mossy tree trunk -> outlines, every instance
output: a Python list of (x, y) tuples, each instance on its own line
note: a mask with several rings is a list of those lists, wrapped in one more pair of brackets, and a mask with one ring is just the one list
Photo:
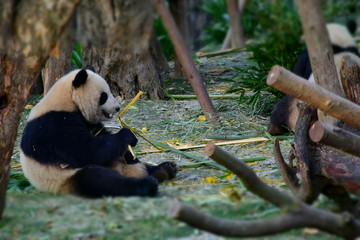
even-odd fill
[(9, 0), (5, 1), (0, 1), (0, 167), (0, 216), (1, 218), (5, 205), (5, 200), (10, 171), (10, 163), (17, 132), (20, 116), (26, 104), (33, 83), (38, 79), (41, 69), (45, 64), (50, 52), (54, 47), (64, 27), (72, 15), (79, 1), (80, 0)]
[(154, 47), (150, 44), (153, 32), (153, 13), (150, 1), (130, 0), (99, 1), (91, 0), (83, 0), (79, 8), (78, 15), (78, 35), (79, 39), (83, 44), (83, 62), (85, 66), (90, 65), (94, 67), (96, 71), (108, 81), (114, 95), (125, 97), (126, 99), (134, 97), (140, 90), (144, 92), (145, 97), (157, 99), (165, 97), (161, 88), (163, 85), (158, 64), (158, 57)]

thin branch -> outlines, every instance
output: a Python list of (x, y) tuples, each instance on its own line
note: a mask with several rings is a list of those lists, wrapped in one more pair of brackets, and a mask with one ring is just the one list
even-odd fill
[(240, 178), (248, 190), (249, 190), (262, 198), (267, 200), (276, 206), (280, 207), (283, 206), (287, 206), (291, 203), (296, 204), (296, 200), (284, 193), (276, 189), (269, 186), (260, 180), (252, 170), (244, 163), (240, 161), (235, 157), (229, 153), (218, 147), (213, 143), (207, 143), (207, 144), (204, 150), (206, 155), (222, 165), (229, 169)]

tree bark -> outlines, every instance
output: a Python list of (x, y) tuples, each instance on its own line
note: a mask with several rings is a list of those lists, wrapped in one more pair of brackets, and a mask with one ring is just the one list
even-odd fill
[[(189, 37), (188, 20), (187, 16), (188, 12), (188, 0), (171, 0), (170, 2), (169, 0), (169, 5), (170, 11), (184, 40), (188, 50), (190, 50), (189, 43)], [(180, 62), (175, 52), (174, 55), (174, 70), (173, 77), (178, 78), (182, 78), (186, 77), (186, 75), (183, 70)]]
[(279, 66), (274, 66), (269, 73), (267, 80), (267, 84), (285, 93), (286, 94), (296, 98), (330, 115), (355, 127), (360, 128), (360, 106), (341, 97), (317, 85), (302, 78)]
[[(340, 84), (336, 70), (332, 49), (321, 8), (320, 0), (296, 0), (296, 4), (303, 28), (306, 46), (308, 51), (315, 82), (322, 87), (339, 96), (344, 96), (344, 94)], [(319, 111), (319, 120), (330, 124), (334, 122), (334, 119)]]
[[(228, 5), (228, 10), (230, 18), (230, 22), (231, 26), (230, 28), (231, 40), (231, 46), (232, 48), (236, 48), (243, 47), (245, 43), (244, 33), (242, 24), (241, 20), (243, 8), (239, 6), (242, 5), (238, 3), (238, 0), (229, 0), (227, 1)], [(244, 1), (243, 6), (245, 6), (245, 0)]]
[(56, 44), (54, 49), (52, 50), (45, 66), (42, 71), (43, 88), (43, 94), (47, 93), (56, 81), (71, 70), (71, 61), (73, 46), (74, 39), (73, 37), (74, 33), (71, 24), (68, 24), (65, 29), (60, 39)]
[(90, 65), (94, 67), (97, 72), (107, 80), (115, 96), (120, 96), (127, 99), (132, 98), (140, 91), (144, 92), (144, 96), (148, 98), (159, 99), (164, 97), (164, 93), (161, 89), (164, 85), (162, 80), (157, 62), (156, 50), (150, 44), (153, 33), (153, 13), (150, 1), (130, 0), (98, 1), (92, 0), (84, 0), (79, 7), (78, 16), (78, 39), (83, 42), (83, 62), (85, 66)]
[(360, 103), (360, 58), (359, 58), (355, 56), (353, 58), (349, 55), (345, 55), (341, 60), (342, 64), (341, 63), (340, 74), (340, 78), (346, 98), (351, 101), (358, 104)]
[(79, 1), (80, 0), (29, 0), (17, 1), (0, 1), (0, 164), (2, 167), (0, 169), (0, 216), (1, 218), (5, 205), (5, 199), (10, 170), (10, 162), (17, 133), (17, 129), (20, 117), (30, 93), (31, 87), (38, 77), (40, 72), (46, 61), (50, 52), (54, 47), (64, 27), (72, 15)]

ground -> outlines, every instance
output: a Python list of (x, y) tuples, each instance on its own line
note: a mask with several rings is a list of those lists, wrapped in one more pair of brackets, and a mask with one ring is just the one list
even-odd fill
[[(161, 185), (159, 196), (154, 198), (106, 198), (95, 200), (87, 200), (72, 196), (58, 195), (42, 193), (31, 187), (19, 191), (16, 186), (9, 190), (7, 197), (7, 207), (4, 214), (4, 219), (0, 221), (0, 239), (154, 239), (185, 240), (208, 239), (213, 240), (226, 239), (193, 228), (172, 218), (167, 212), (174, 201), (179, 200), (205, 212), (221, 217), (234, 220), (238, 219), (249, 220), (274, 216), (279, 214), (278, 209), (247, 191), (238, 179), (227, 171), (207, 165), (196, 164), (201, 161), (212, 163), (204, 154), (202, 147), (183, 151), (187, 156), (175, 152), (143, 153), (147, 148), (155, 148), (140, 137), (138, 146), (134, 149), (138, 157), (143, 161), (151, 163), (159, 163), (163, 161), (173, 161), (179, 165), (179, 172), (176, 178)], [(184, 100), (169, 99), (165, 100), (140, 100), (136, 102), (135, 109), (129, 109), (121, 119), (128, 125), (138, 131), (142, 131), (152, 142), (159, 141), (173, 146), (205, 144), (209, 138), (236, 136), (240, 138), (266, 137), (267, 116), (252, 115), (249, 107), (245, 104), (239, 105), (237, 98), (212, 100), (219, 115), (219, 123), (215, 128), (200, 118), (203, 114), (196, 99)], [(227, 145), (222, 147), (240, 159), (248, 160), (250, 165), (261, 179), (271, 185), (284, 191), (288, 191), (275, 165), (273, 154), (273, 141), (270, 137), (267, 141), (261, 141)], [(209, 58), (199, 58), (197, 65), (207, 86), (210, 94), (223, 95), (230, 85), (221, 78), (234, 78), (236, 72), (230, 67), (248, 64), (245, 53), (239, 53)], [(276, 236), (257, 239), (338, 239), (327, 234), (307, 229), (301, 229)], [(167, 79), (166, 84), (168, 94), (193, 94), (187, 81), (183, 79)], [(13, 173), (21, 173), (18, 162), (18, 145), (15, 150), (12, 165)], [(291, 136), (281, 141), (282, 152), (286, 155), (292, 140)], [(115, 131), (120, 124), (115, 120), (105, 125)], [(317, 204), (323, 207), (332, 204), (321, 198)], [(23, 118), (19, 131), (20, 136), (25, 122)], [(29, 110), (24, 110), (25, 117)]]

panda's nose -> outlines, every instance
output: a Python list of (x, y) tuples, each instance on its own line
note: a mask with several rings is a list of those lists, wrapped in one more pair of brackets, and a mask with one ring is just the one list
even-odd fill
[(115, 110), (117, 112), (121, 111), (120, 110), (120, 107), (116, 107)]

